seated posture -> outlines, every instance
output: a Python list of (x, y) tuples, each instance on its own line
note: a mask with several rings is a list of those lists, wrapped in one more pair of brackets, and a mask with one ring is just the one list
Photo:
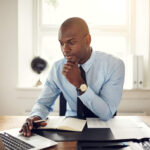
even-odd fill
[[(33, 121), (41, 119), (45, 119), (53, 109), (54, 103), (61, 92), (66, 100), (66, 116), (76, 116), (80, 118), (93, 117), (97, 117), (103, 120), (108, 120), (113, 117), (116, 111), (121, 99), (123, 88), (125, 70), (123, 61), (111, 55), (98, 51), (94, 51), (90, 45), (91, 41), (91, 38), (87, 24), (83, 19), (77, 17), (73, 17), (68, 19), (61, 24), (58, 35), (58, 39), (60, 43), (61, 50), (64, 56), (64, 58), (56, 62), (51, 69), (46, 81), (43, 89), (37, 101), (33, 107), (29, 117), (23, 125), (20, 131), (24, 133), (24, 136), (30, 136), (33, 128)], [(46, 123), (39, 123), (40, 126), (44, 126)]]

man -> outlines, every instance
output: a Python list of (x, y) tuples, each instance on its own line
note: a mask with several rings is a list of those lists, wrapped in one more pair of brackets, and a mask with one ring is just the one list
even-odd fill
[[(61, 26), (59, 30), (59, 35), (58, 35), (61, 48), (64, 58), (56, 62), (53, 66), (47, 79), (44, 87), (41, 94), (33, 108), (29, 118), (28, 117), (20, 132), (24, 133), (25, 136), (30, 136), (33, 128), (33, 121), (41, 119), (45, 119), (49, 113), (53, 110), (54, 103), (56, 99), (60, 94), (62, 92), (67, 102), (67, 107), (66, 116), (77, 116), (77, 101), (81, 101), (88, 110), (96, 116), (103, 120), (107, 120), (113, 117), (113, 116), (116, 111), (121, 99), (123, 87), (124, 79), (124, 66), (123, 62), (119, 59), (107, 54), (100, 52), (94, 52), (90, 46), (91, 38), (88, 27), (85, 21), (80, 18), (74, 17), (66, 20)], [(86, 74), (86, 80), (82, 75), (80, 67), (80, 65)], [(40, 126), (44, 126), (46, 124), (41, 122)]]

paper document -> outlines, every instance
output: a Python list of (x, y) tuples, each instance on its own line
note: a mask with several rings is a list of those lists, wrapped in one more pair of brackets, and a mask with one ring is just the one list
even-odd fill
[(103, 121), (98, 118), (87, 118), (87, 122), (88, 128), (127, 128), (140, 127), (139, 124), (136, 123), (135, 119), (134, 119), (127, 117), (117, 116), (107, 121)]
[(87, 122), (88, 128), (110, 128), (116, 140), (117, 139), (136, 138), (140, 139), (138, 138), (150, 137), (150, 129), (145, 123), (140, 120), (134, 118), (134, 117), (116, 116), (116, 117), (111, 119), (108, 121), (102, 121), (98, 118), (87, 118)]
[(129, 128), (123, 128), (125, 129), (121, 128), (123, 129), (119, 128), (111, 128), (111, 130), (115, 138), (118, 139), (134, 138), (139, 139), (147, 137), (150, 137), (150, 128), (143, 122), (135, 122), (139, 125), (137, 127)]
[(86, 120), (79, 119), (70, 117), (54, 116), (50, 116), (46, 122), (47, 122), (47, 125), (45, 127), (41, 127), (38, 129), (55, 129), (64, 130), (73, 131), (77, 131), (81, 132), (83, 129), (86, 123)]
[(123, 139), (134, 138), (138, 139), (146, 137), (150, 137), (150, 129), (146, 128), (132, 128), (118, 129), (112, 128), (114, 129), (111, 129), (112, 132), (116, 140), (117, 139)]

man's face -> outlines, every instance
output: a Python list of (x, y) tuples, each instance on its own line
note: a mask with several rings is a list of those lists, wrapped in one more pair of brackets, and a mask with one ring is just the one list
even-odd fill
[(89, 43), (87, 39), (88, 38), (86, 37), (90, 35), (84, 35), (83, 33), (81, 33), (77, 26), (70, 26), (68, 27), (62, 27), (59, 32), (59, 40), (62, 52), (65, 58), (68, 59), (70, 56), (74, 62), (75, 61), (80, 64), (82, 64), (85, 60), (87, 58), (89, 51), (88, 53)]

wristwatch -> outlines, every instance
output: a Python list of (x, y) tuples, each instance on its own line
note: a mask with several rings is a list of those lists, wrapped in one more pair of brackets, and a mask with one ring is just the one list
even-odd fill
[(84, 93), (87, 89), (87, 85), (84, 83), (85, 84), (81, 84), (79, 88), (77, 88), (77, 94), (80, 95)]

